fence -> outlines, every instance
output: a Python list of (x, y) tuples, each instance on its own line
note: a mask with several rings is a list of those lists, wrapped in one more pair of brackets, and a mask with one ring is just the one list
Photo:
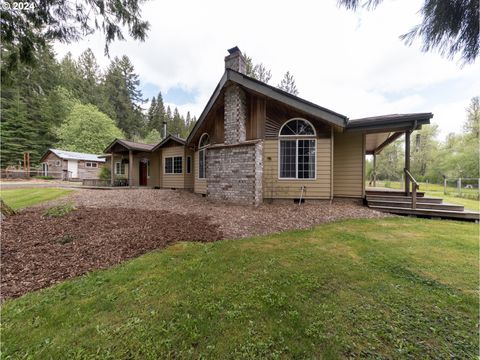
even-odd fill
[(30, 171), (14, 169), (0, 169), (0, 178), (5, 179), (19, 179), (42, 178), (63, 180), (71, 180), (72, 173), (68, 171), (50, 171), (46, 172), (43, 170), (30, 170)]
[(480, 200), (480, 178), (445, 178), (443, 186), (443, 193), (446, 195), (451, 195), (459, 197), (472, 199), (476, 200)]

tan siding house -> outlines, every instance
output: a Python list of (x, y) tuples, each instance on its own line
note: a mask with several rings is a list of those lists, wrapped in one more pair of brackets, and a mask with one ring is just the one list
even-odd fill
[[(266, 199), (323, 200), (339, 197), (363, 198), (365, 194), (365, 155), (377, 155), (385, 146), (402, 135), (417, 129), (431, 120), (432, 113), (398, 114), (351, 120), (345, 116), (273, 87), (245, 75), (246, 65), (245, 59), (237, 47), (229, 49), (229, 54), (225, 59), (225, 71), (200, 117), (186, 140), (169, 135), (158, 144), (143, 144), (122, 140), (115, 140), (105, 151), (113, 162), (109, 162), (112, 172), (112, 185), (116, 180), (116, 169), (126, 177), (130, 186), (146, 186), (173, 189), (187, 189), (215, 200), (248, 204), (258, 204)], [(148, 177), (143, 169), (148, 164)]]

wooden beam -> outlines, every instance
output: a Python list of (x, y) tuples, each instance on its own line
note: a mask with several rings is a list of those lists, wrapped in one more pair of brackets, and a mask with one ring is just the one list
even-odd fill
[(111, 179), (110, 183), (113, 188), (114, 185), (114, 181), (115, 173), (114, 175), (115, 167), (114, 158), (114, 154), (112, 151), (111, 156), (111, 174)]
[(403, 132), (395, 132), (394, 134), (390, 136), (382, 143), (376, 148), (372, 151), (372, 154), (378, 154), (387, 146), (396, 140), (403, 135)]
[(133, 175), (133, 154), (132, 150), (129, 150), (129, 170), (128, 177), (129, 187), (132, 187)]
[[(405, 134), (405, 169), (409, 171), (410, 171), (410, 139), (411, 131), (406, 131)], [(406, 177), (405, 175), (405, 192), (407, 196), (410, 194), (410, 180), (407, 175)]]

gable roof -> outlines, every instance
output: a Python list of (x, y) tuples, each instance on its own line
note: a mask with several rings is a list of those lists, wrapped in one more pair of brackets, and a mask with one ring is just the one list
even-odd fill
[(168, 136), (159, 143), (152, 148), (152, 152), (157, 150), (163, 146), (169, 141), (173, 141), (178, 143), (181, 145), (185, 145), (186, 143), (185, 139), (169, 134)]
[(321, 118), (336, 126), (345, 127), (348, 121), (348, 117), (291, 94), (275, 87), (262, 82), (236, 71), (230, 69), (226, 69), (223, 75), (194, 127), (190, 133), (186, 141), (188, 143), (191, 141), (194, 135), (203, 122), (216, 101), (227, 82), (233, 82), (249, 90), (256, 92), (272, 99), (283, 103), (313, 116)]
[(62, 150), (60, 149), (49, 149), (42, 157), (39, 161), (43, 161), (44, 159), (50, 152), (55, 154), (58, 157), (65, 160), (81, 160), (99, 162), (105, 162), (105, 159), (99, 157), (99, 155), (86, 153), (75, 152)]
[(129, 150), (144, 151), (149, 152), (157, 145), (155, 144), (147, 144), (121, 139), (116, 139), (110, 143), (104, 151), (104, 153), (108, 153), (112, 147), (116, 144), (119, 144)]

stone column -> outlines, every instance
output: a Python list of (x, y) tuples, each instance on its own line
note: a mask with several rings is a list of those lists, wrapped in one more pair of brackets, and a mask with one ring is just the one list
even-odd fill
[(224, 125), (225, 143), (230, 145), (239, 143), (245, 141), (246, 137), (246, 124), (248, 113), (245, 92), (236, 84), (228, 87), (225, 91), (225, 100)]

